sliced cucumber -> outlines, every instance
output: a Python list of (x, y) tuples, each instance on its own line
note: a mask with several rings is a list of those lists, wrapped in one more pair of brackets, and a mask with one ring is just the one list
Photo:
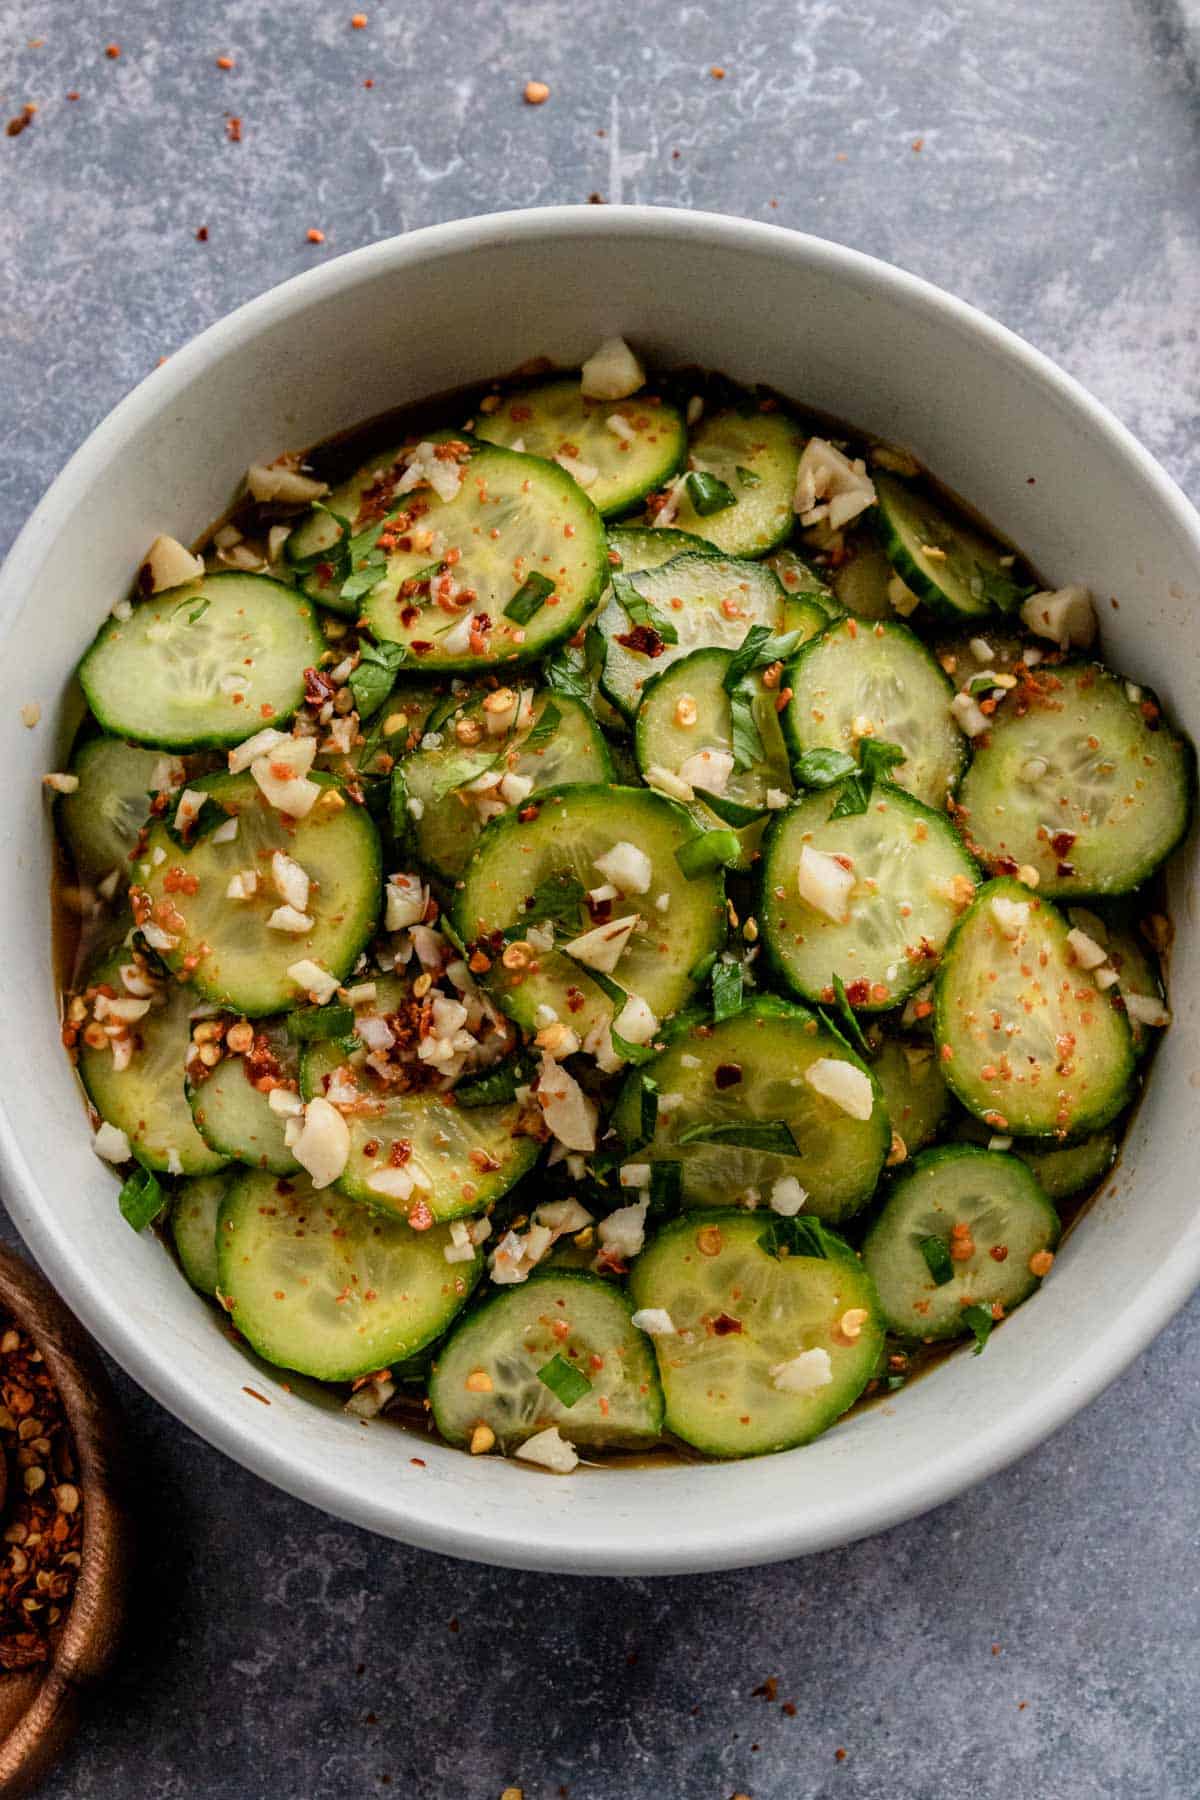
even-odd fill
[(783, 413), (726, 411), (705, 418), (691, 436), (688, 459), (689, 468), (715, 477), (735, 495), (734, 502), (706, 515), (697, 510), (689, 483), (681, 490), (673, 524), (677, 528), (706, 539), (726, 556), (762, 557), (788, 537), (795, 521), (793, 506), (799, 458), (806, 437), (800, 425)]
[(923, 1152), (894, 1182), (882, 1212), (863, 1242), (863, 1260), (876, 1286), (888, 1328), (904, 1337), (938, 1341), (969, 1334), (972, 1326), (963, 1314), (970, 1305), (1010, 1312), (1038, 1287), (1042, 1256), (1056, 1248), (1060, 1232), (1058, 1216), (1031, 1170), (1017, 1157), (968, 1145), (951, 1145)]
[(861, 619), (874, 620), (894, 620), (897, 610), (892, 604), (888, 590), (894, 571), (883, 550), (872, 532), (866, 530), (858, 533), (852, 542), (851, 552), (830, 576), (830, 584), (838, 602), (845, 611)]
[(209, 1298), (215, 1298), (218, 1280), (217, 1251), (217, 1229), (219, 1210), (230, 1185), (231, 1174), (226, 1171), (192, 1178), (183, 1183), (171, 1207), (170, 1222), (176, 1250), (185, 1275), (191, 1285)]
[[(1074, 1144), (1051, 1148), (1039, 1143), (1032, 1145), (1021, 1140), (1011, 1140), (1011, 1152), (1032, 1170), (1046, 1195), (1055, 1203), (1073, 1199), (1095, 1188), (1113, 1165), (1118, 1151), (1118, 1136), (1111, 1128), (1096, 1133)], [(974, 1143), (987, 1143), (994, 1134), (974, 1119), (963, 1118), (954, 1134)]]
[[(636, 593), (650, 608), (651, 627), (638, 627), (618, 598), (611, 598), (601, 612), (597, 625), (606, 643), (601, 691), (629, 719), (635, 715), (646, 682), (691, 651), (703, 647), (737, 649), (753, 625), (765, 625), (776, 631), (786, 628), (787, 597), (772, 573), (761, 564), (718, 557), (687, 555), (633, 576)], [(676, 635), (672, 643), (652, 622), (656, 618)]]
[(1116, 675), (1092, 663), (1075, 663), (1042, 671), (999, 705), (977, 747), (961, 793), (970, 833), (984, 861), (1005, 873), (1027, 863), (1039, 871), (1039, 891), (1054, 897), (1125, 893), (1142, 884), (1178, 843), (1189, 825), (1194, 779), (1192, 747), (1169, 729), (1152, 700)]
[(77, 789), (57, 801), (57, 816), (79, 875), (95, 879), (118, 869), (124, 882), (129, 876), (129, 854), (148, 815), (153, 782), (167, 760), (162, 753), (107, 736), (93, 735), (78, 743), (69, 766), (79, 783)]
[(1015, 612), (1027, 590), (1014, 581), (1012, 553), (920, 488), (879, 470), (874, 477), (878, 501), (879, 527), (888, 562), (909, 588), (936, 611), (949, 618), (976, 618), (996, 612)]
[(845, 610), (821, 574), (794, 549), (784, 547), (774, 552), (765, 559), (766, 565), (777, 577), (790, 599), (810, 601), (820, 607), (828, 619), (840, 617)]
[(278, 1068), (278, 1079), (289, 1084), (298, 1084), (300, 1057), (298, 1047), (288, 1035), (285, 1018), (259, 1020), (256, 1024), (256, 1042), (250, 1059), (229, 1052), (202, 1080), (189, 1082), (188, 1097), (194, 1121), (203, 1138), (213, 1148), (244, 1163), (278, 1174), (296, 1173), (300, 1166), (287, 1148), (284, 1137), (284, 1119), (269, 1106), (268, 1093), (255, 1086), (248, 1066), (256, 1057), (264, 1073), (268, 1066), (264, 1050)]
[[(1118, 977), (1116, 990), (1124, 1002), (1133, 995), (1165, 1006), (1166, 993), (1157, 961), (1129, 916), (1129, 907), (1108, 907), (1104, 920), (1098, 920), (1094, 913), (1073, 907), (1067, 909), (1070, 922), (1101, 943), (1108, 953), (1108, 960)], [(1136, 1057), (1142, 1060), (1158, 1039), (1161, 1027), (1143, 1022), (1127, 1012)]]
[[(659, 768), (679, 777), (683, 768), (692, 763), (697, 793), (693, 809), (703, 830), (732, 824), (743, 847), (736, 866), (747, 869), (757, 856), (772, 798), (792, 794), (791, 770), (776, 708), (776, 693), (751, 676), (754, 720), (764, 753), (744, 769), (735, 769), (723, 780), (725, 765), (720, 759), (733, 753), (734, 739), (730, 697), (723, 684), (733, 653), (717, 649), (697, 649), (648, 681), (637, 715), (633, 742), (642, 777)], [(694, 758), (715, 752), (712, 766), (721, 772), (711, 778), (694, 766)], [(722, 783), (711, 808), (702, 797), (709, 780)]]
[[(490, 1427), (502, 1452), (507, 1452), (542, 1430), (556, 1426), (572, 1444), (592, 1449), (633, 1448), (657, 1442), (662, 1430), (663, 1399), (651, 1343), (632, 1323), (632, 1307), (625, 1294), (608, 1282), (586, 1273), (556, 1270), (492, 1294), (457, 1326), (439, 1353), (428, 1390), (436, 1426), (448, 1443), (466, 1444), (479, 1423)], [(538, 1372), (554, 1380), (560, 1363), (588, 1384), (568, 1405)]]
[[(323, 550), (335, 550), (341, 534), (337, 519), (346, 519), (356, 534), (395, 511), (404, 501), (397, 502), (393, 492), (402, 472), (404, 445), (382, 450), (327, 494), (323, 502), (295, 525), (284, 545), (285, 560), (294, 565), (303, 565)], [(343, 602), (317, 572), (317, 584), (326, 588), (321, 604), (334, 611), (352, 616), (357, 610), (358, 602)], [(453, 435), (444, 431), (431, 434), (434, 439)]]
[(930, 806), (942, 807), (957, 784), (967, 757), (966, 741), (949, 710), (954, 691), (935, 659), (906, 626), (882, 621), (865, 625), (852, 618), (831, 624), (820, 637), (803, 647), (784, 677), (793, 694), (781, 720), (794, 759), (813, 749), (836, 749), (854, 753), (864, 735), (899, 744), (907, 758), (894, 770), (894, 782)]
[(128, 620), (108, 619), (80, 664), (79, 678), (90, 707), (105, 730), (136, 742), (173, 750), (237, 744), (265, 724), (285, 724), (304, 699), (304, 668), (315, 664), (325, 648), (312, 605), (288, 586), (261, 575), (226, 573), (213, 575), (136, 603)]
[[(80, 1038), (78, 1069), (92, 1103), (105, 1121), (124, 1131), (139, 1162), (155, 1171), (189, 1175), (209, 1174), (223, 1167), (228, 1159), (211, 1148), (196, 1131), (185, 1095), (185, 1062), (191, 1041), (190, 1013), (196, 997), (176, 982), (168, 982), (145, 1016), (130, 1028), (136, 1046), (128, 1066), (117, 1070), (110, 1048), (91, 1048)], [(106, 985), (116, 997), (127, 995), (119, 970), (129, 957), (119, 951), (93, 969), (88, 986)]]
[(483, 978), (497, 1002), (526, 1030), (536, 1029), (537, 1008), (547, 1004), (583, 1039), (594, 1025), (612, 1019), (613, 1003), (590, 978), (586, 968), (557, 949), (513, 952), (506, 965), (503, 933), (520, 942), (523, 919), (547, 927), (542, 903), (548, 898), (561, 904), (553, 935), (561, 945), (588, 929), (591, 923), (582, 893), (604, 884), (594, 861), (621, 844), (631, 844), (648, 856), (653, 874), (648, 892), (612, 902), (613, 921), (635, 914), (641, 918), (611, 977), (622, 989), (643, 999), (661, 1022), (685, 1003), (694, 986), (690, 971), (723, 944), (726, 922), (722, 872), (715, 869), (686, 879), (675, 854), (695, 835), (694, 823), (682, 806), (646, 789), (578, 785), (541, 793), (534, 820), (510, 813), (487, 826), (473, 852), (455, 900), (455, 926), (465, 942), (482, 945), (493, 962)]
[[(890, 1124), (878, 1082), (842, 1038), (804, 1009), (764, 995), (721, 1023), (681, 1030), (646, 1068), (660, 1096), (653, 1138), (641, 1144), (642, 1074), (633, 1070), (619, 1096), (612, 1120), (635, 1162), (677, 1162), (684, 1198), (691, 1205), (767, 1204), (776, 1181), (793, 1176), (805, 1192), (805, 1212), (834, 1223), (858, 1211), (874, 1192), (890, 1143)], [(807, 1083), (806, 1072), (821, 1059), (847, 1063), (871, 1078), (873, 1106), (869, 1119), (856, 1119)], [(737, 1129), (778, 1123), (792, 1133), (794, 1153), (755, 1147), (753, 1129)], [(716, 1136), (684, 1142), (693, 1133), (716, 1128)]]
[(1126, 1017), (1078, 965), (1068, 941), (1068, 924), (1055, 907), (1011, 878), (986, 883), (956, 927), (944, 954), (935, 989), (935, 1033), (946, 1081), (963, 1105), (997, 1132), (1029, 1137), (1063, 1139), (1096, 1131), (1113, 1120), (1130, 1098), (1135, 1063)]
[[(423, 670), (472, 670), (533, 660), (573, 633), (600, 596), (610, 569), (602, 520), (589, 499), (565, 471), (551, 462), (487, 445), (471, 453), (458, 494), (446, 502), (425, 488), (406, 500), (406, 517), (421, 511), (421, 541), (433, 532), (433, 547), (404, 549), (416, 533), (403, 534), (386, 561), (386, 571), (356, 608), (377, 639), (404, 645), (414, 666)], [(552, 593), (529, 598), (532, 610), (513, 620), (506, 613), (531, 576), (554, 582)], [(472, 599), (451, 598), (448, 611), (431, 598), (430, 577), (439, 570), (450, 574), (456, 596), (470, 594)], [(477, 648), (471, 649), (465, 622), (488, 620), (474, 635)], [(308, 592), (325, 601), (309, 581)]]
[[(235, 840), (219, 843), (210, 832), (185, 849), (173, 841), (161, 820), (149, 832), (145, 859), (134, 867), (154, 920), (179, 941), (164, 955), (177, 971), (197, 957), (190, 979), (203, 997), (253, 1017), (292, 1008), (305, 994), (287, 970), (305, 958), (316, 962), (341, 979), (347, 975), (374, 928), (381, 899), (380, 849), (376, 830), (366, 809), (349, 803), (328, 776), (311, 777), (327, 790), (305, 818), (295, 821), (271, 807), (250, 774), (207, 776), (193, 784), (239, 822)], [(282, 900), (270, 881), (271, 856), (277, 849), (299, 864), (310, 877), (310, 931), (298, 934), (270, 927), (268, 920)], [(259, 871), (258, 890), (251, 900), (234, 901), (225, 896), (229, 880), (243, 869)], [(189, 894), (179, 886), (179, 872), (197, 879), (196, 892)]]
[(222, 1206), (218, 1226), (219, 1293), (238, 1330), (266, 1361), (327, 1381), (348, 1381), (404, 1360), (443, 1333), (468, 1298), (482, 1272), (483, 1256), (450, 1265), (444, 1255), (451, 1242), (445, 1225), (418, 1232), (325, 1190), (316, 1193), (305, 1178), (277, 1178), (266, 1172), (247, 1172), (234, 1182)]
[[(473, 433), (485, 441), (553, 460), (564, 456), (568, 471), (584, 485), (589, 498), (605, 518), (623, 514), (676, 473), (687, 450), (687, 436), (683, 418), (675, 408), (657, 396), (641, 394), (621, 401), (600, 401), (584, 397), (579, 380), (566, 377), (505, 394), (497, 411), (477, 415)], [(622, 422), (615, 430), (610, 423), (614, 418)]]
[[(885, 1338), (873, 1282), (851, 1250), (825, 1233), (826, 1256), (776, 1255), (761, 1241), (770, 1235), (766, 1218), (732, 1212), (686, 1214), (663, 1229), (636, 1262), (630, 1281), (635, 1306), (665, 1310), (676, 1330), (654, 1339), (666, 1404), (666, 1425), (676, 1436), (714, 1457), (738, 1457), (781, 1450), (812, 1441), (852, 1405), (873, 1375)], [(784, 1367), (807, 1353), (816, 1365), (809, 1392), (786, 1391)]]
[(940, 1062), (933, 1044), (919, 1039), (884, 1037), (872, 1056), (871, 1069), (881, 1088), (893, 1130), (900, 1136), (909, 1155), (914, 1155), (937, 1136), (950, 1106), (950, 1096), (942, 1076)]
[[(978, 872), (949, 819), (896, 787), (876, 782), (865, 812), (833, 819), (830, 792), (804, 793), (774, 819), (763, 842), (761, 919), (768, 955), (784, 984), (816, 1004), (834, 1002), (833, 977), (844, 982), (854, 1008), (876, 1012), (893, 1008), (927, 981), (955, 922), (973, 894)], [(854, 880), (841, 923), (801, 897), (796, 878), (805, 848), (823, 856), (845, 859)]]
[(621, 560), (612, 566), (627, 574), (634, 574), (657, 568), (681, 555), (687, 554), (716, 555), (715, 547), (697, 535), (673, 529), (623, 525), (610, 527), (607, 533), (609, 548)]
[[(497, 735), (489, 734), (487, 700), (473, 695), (441, 718), (432, 733), (440, 742), (416, 749), (393, 773), (392, 803), (393, 827), (398, 837), (407, 834), (419, 859), (443, 880), (457, 879), (489, 816), (499, 816), (495, 808), (527, 805), (531, 793), (563, 783), (603, 782), (612, 778), (611, 760), (600, 730), (582, 703), (548, 690), (519, 689), (511, 727)], [(513, 775), (521, 792), (506, 800), (499, 782)]]
[[(348, 1053), (341, 1039), (313, 1043), (302, 1057), (301, 1090), (305, 1100), (325, 1093), (336, 1070), (346, 1071), (362, 1098), (356, 1110), (345, 1116), (350, 1131), (350, 1156), (337, 1186), (350, 1199), (406, 1218), (422, 1206), (438, 1221), (484, 1211), (534, 1165), (541, 1149), (538, 1139), (521, 1133), (522, 1108), (517, 1102), (458, 1108), (441, 1086), (417, 1086), (417, 1063), (410, 1084), (381, 1081), (364, 1062), (365, 1044)], [(376, 1000), (356, 1010), (356, 1025), (369, 1018), (386, 1018), (399, 1032), (413, 1033), (421, 1008), (406, 984), (394, 977), (375, 978)], [(389, 1197), (372, 1186), (372, 1180), (396, 1161), (417, 1181), (409, 1199)]]

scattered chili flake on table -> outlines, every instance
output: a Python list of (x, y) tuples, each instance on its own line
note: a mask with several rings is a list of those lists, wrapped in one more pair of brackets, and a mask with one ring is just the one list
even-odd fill
[(368, 21), (368, 16), (364, 13), (358, 12), (351, 16), (350, 24), (352, 28), (356, 30), (362, 30), (366, 28)]
[(106, 58), (113, 60), (119, 59), (121, 55), (121, 48), (119, 44), (115, 43), (111, 43), (106, 46), (105, 53)]
[(835, 1751), (835, 1760), (839, 1762), (843, 1762), (847, 1759), (848, 1751), (843, 1747), (838, 1747)]
[(80, 94), (78, 90), (71, 90), (66, 93), (66, 99), (70, 102), (78, 101)]
[(311, 244), (321, 244), (325, 242), (325, 233), (321, 230), (317, 228), (309, 228), (306, 234), (307, 241)]
[(203, 225), (196, 230), (195, 235), (196, 240), (203, 243), (208, 241), (209, 237), (209, 232), (208, 227)]
[(713, 80), (723, 80), (726, 75), (726, 71), (723, 66), (715, 65), (710, 68), (710, 75)]
[(912, 141), (911, 148), (913, 152), (920, 153), (924, 146), (924, 137), (918, 137)]
[(5, 135), (15, 138), (25, 131), (32, 122), (38, 107), (32, 103), (26, 103), (22, 108), (20, 113), (8, 120), (5, 129)]
[(233, 57), (226, 54), (222, 54), (216, 58), (216, 66), (220, 69), (226, 71), (232, 70), (235, 66), (235, 61)]
[(9, 1671), (33, 1668), (50, 1660), (54, 1632), (67, 1614), (80, 1567), (83, 1532), (83, 1500), (77, 1478), (74, 1450), (61, 1400), (37, 1350), (24, 1334), (0, 1321), (0, 1443), (10, 1474), (4, 1529), (0, 1535), (6, 1553), (0, 1561), (0, 1670)]
[(237, 143), (242, 142), (242, 117), (231, 115), (226, 115), (226, 135), (230, 142)]
[(546, 83), (535, 80), (531, 80), (526, 83), (523, 92), (523, 97), (526, 103), (532, 106), (543, 105), (550, 96), (550, 88)]

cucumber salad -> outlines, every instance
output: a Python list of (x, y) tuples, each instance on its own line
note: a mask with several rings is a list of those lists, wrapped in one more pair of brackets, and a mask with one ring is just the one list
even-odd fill
[(189, 1281), (266, 1363), (337, 1387), (354, 1416), (396, 1415), (464, 1448), (565, 1472), (608, 1451), (748, 1456), (807, 1444), (861, 1398), (902, 1388), (941, 1345), (983, 1346), (1050, 1273), (1064, 1225), (1108, 1173), (1168, 1010), (1162, 972), (1170, 937), (1158, 876), (1190, 820), (1194, 756), (1137, 674), (1105, 666), (1089, 591), (1049, 587), (896, 447), (846, 436), (774, 395), (694, 370), (651, 375), (617, 338), (574, 371), (524, 374), (247, 471), (244, 492), (196, 553), (161, 535), (78, 665), (85, 713), (66, 770), (48, 776), (62, 849), (63, 1034), (130, 1226), (158, 1230)]

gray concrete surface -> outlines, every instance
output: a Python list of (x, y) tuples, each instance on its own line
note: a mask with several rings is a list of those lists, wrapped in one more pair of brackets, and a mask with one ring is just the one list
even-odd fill
[[(0, 0), (2, 117), (38, 105), (30, 128), (0, 142), (0, 544), (5, 544), (70, 451), (154, 362), (233, 305), (320, 259), (387, 234), (472, 212), (601, 197), (715, 209), (802, 227), (895, 260), (981, 305), (1061, 360), (1138, 432), (1194, 497), (1199, 497), (1197, 8), (1158, 0), (958, 0), (902, 7), (873, 0), (670, 1), (655, 8), (366, 0), (367, 28), (351, 29), (352, 1), (278, 0)], [(1200, 1790), (1195, 1487), (1200, 1309), (1195, 1303), (1110, 1392), (1037, 1454), (937, 1514), (855, 1547), (777, 1569), (700, 1579), (592, 1584), (472, 1569), (382, 1543), (284, 1498), (209, 1450), (120, 1377), (144, 1470), (146, 1552), (127, 1655), (47, 1793), (63, 1800), (309, 1800), (393, 1792), (422, 1800), (495, 1800), (512, 1783), (531, 1800), (826, 1800), (1193, 1800)], [(529, 76), (553, 89), (540, 110), (521, 104)], [(242, 143), (228, 141), (225, 114), (243, 119)], [(751, 1691), (775, 1675), (776, 1704)]]

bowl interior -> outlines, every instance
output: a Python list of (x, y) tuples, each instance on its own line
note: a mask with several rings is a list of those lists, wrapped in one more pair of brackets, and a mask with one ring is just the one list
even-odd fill
[[(494, 374), (537, 354), (574, 365), (603, 337), (621, 332), (661, 363), (695, 362), (760, 381), (907, 445), (1021, 545), (1054, 582), (1085, 581), (1100, 600), (1107, 659), (1160, 692), (1174, 718), (1200, 735), (1200, 667), (1192, 621), (1200, 592), (1200, 532), (1182, 496), (1119, 426), (1031, 350), (969, 309), (870, 259), (775, 229), (695, 214), (588, 208), (503, 216), (420, 232), (336, 261), (254, 302), (178, 353), (101, 426), (42, 502), (0, 577), (0, 618), (17, 683), (0, 723), (8, 779), (0, 821), (11, 873), (0, 891), (0, 939), (11, 951), (0, 1025), (2, 1145), (12, 1216), (62, 1293), (123, 1366), (196, 1430), (270, 1479), (332, 1511), (411, 1542), (499, 1563), (617, 1573), (718, 1567), (796, 1554), (879, 1528), (941, 1499), (1030, 1446), (1100, 1388), (1170, 1316), (1200, 1275), (1200, 1234), (1191, 1195), (1200, 1124), (1190, 844), (1174, 867), (1176, 1017), (1116, 1172), (1069, 1242), (1045, 1291), (1014, 1316), (980, 1359), (960, 1355), (889, 1403), (864, 1410), (805, 1450), (749, 1463), (586, 1471), (565, 1482), (498, 1459), (471, 1459), (310, 1402), (235, 1346), (151, 1237), (135, 1238), (117, 1212), (112, 1176), (92, 1155), (79, 1096), (59, 1044), (47, 902), (52, 838), (37, 778), (66, 752), (71, 669), (156, 531), (191, 538), (225, 507), (248, 461), (306, 444), (392, 406)], [(41, 726), (26, 730), (19, 709), (29, 699), (42, 703)]]

